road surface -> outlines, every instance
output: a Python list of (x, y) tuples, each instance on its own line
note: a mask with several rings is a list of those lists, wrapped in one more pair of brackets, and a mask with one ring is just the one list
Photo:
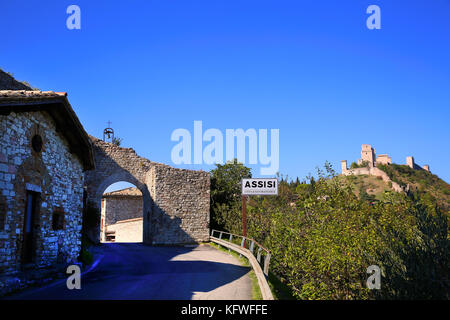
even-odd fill
[(250, 267), (243, 267), (236, 258), (224, 252), (218, 250), (208, 245), (202, 245), (190, 247), (154, 247), (136, 243), (107, 243), (95, 248), (96, 257), (102, 257), (93, 270), (81, 275), (81, 290), (67, 290), (66, 280), (62, 279), (40, 288), (31, 288), (7, 298), (9, 299), (119, 299), (123, 300), (132, 299), (143, 300), (147, 299), (166, 300), (215, 299), (220, 300), (251, 299), (252, 285), (249, 276)]

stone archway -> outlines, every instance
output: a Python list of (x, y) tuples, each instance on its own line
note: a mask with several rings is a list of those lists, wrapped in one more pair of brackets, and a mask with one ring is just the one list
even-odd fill
[[(134, 184), (141, 192), (143, 197), (143, 242), (149, 244), (179, 244), (209, 241), (209, 214), (210, 188), (209, 173), (202, 171), (197, 171), (173, 168), (163, 164), (153, 162), (145, 158), (138, 156), (132, 148), (123, 148), (90, 136), (94, 152), (95, 170), (87, 171), (85, 175), (85, 182), (87, 194), (87, 200), (99, 210), (101, 209), (101, 197), (108, 186), (115, 182), (124, 181)], [(97, 235), (96, 241), (99, 242), (100, 225), (99, 223), (96, 230), (92, 230), (91, 234)]]
[[(151, 215), (151, 211), (153, 206), (153, 201), (146, 184), (141, 182), (137, 178), (127, 171), (116, 170), (116, 172), (105, 178), (93, 191), (92, 196), (88, 196), (88, 198), (91, 203), (95, 203), (95, 205), (101, 212), (101, 203), (102, 197), (106, 189), (111, 185), (117, 182), (127, 182), (134, 185), (141, 192), (142, 196), (142, 211), (143, 225), (149, 224), (147, 220)], [(148, 235), (143, 234), (143, 238), (142, 238), (144, 242), (151, 243), (151, 240), (147, 239), (147, 242), (143, 239), (148, 236)], [(93, 230), (90, 234), (97, 235), (97, 230)], [(143, 228), (144, 233), (146, 229)], [(101, 240), (96, 238), (97, 241)]]

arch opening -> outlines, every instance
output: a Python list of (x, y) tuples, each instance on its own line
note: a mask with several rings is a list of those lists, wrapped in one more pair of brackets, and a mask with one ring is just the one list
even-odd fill
[(136, 185), (126, 181), (120, 181), (111, 184), (102, 192), (101, 201), (99, 237), (101, 243), (117, 242), (122, 243), (139, 243), (143, 242), (144, 208), (143, 192)]

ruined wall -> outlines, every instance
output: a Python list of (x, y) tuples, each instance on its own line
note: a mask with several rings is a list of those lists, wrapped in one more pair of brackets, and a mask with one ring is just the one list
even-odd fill
[(404, 192), (403, 188), (397, 183), (391, 180), (387, 174), (382, 170), (376, 167), (365, 167), (363, 168), (359, 168), (349, 169), (344, 172), (341, 173), (344, 175), (370, 175), (379, 177), (384, 181), (388, 183), (390, 182), (392, 185), (392, 189), (397, 192)]
[[(40, 192), (39, 214), (34, 222), (35, 232), (35, 263), (38, 267), (51, 265), (58, 261), (65, 262), (76, 259), (79, 253), (81, 241), (82, 206), (83, 190), (83, 169), (80, 160), (74, 155), (70, 153), (66, 140), (56, 132), (55, 124), (52, 118), (45, 112), (32, 112), (16, 113), (12, 112), (8, 115), (0, 115), (0, 273), (13, 273), (19, 270), (21, 261), (23, 234), (23, 226), (26, 202), (27, 189)], [(62, 230), (52, 230), (53, 213), (56, 209), (64, 213), (64, 226)], [(42, 152), (35, 152), (31, 145), (31, 139), (37, 133), (43, 138)]]
[[(143, 198), (143, 242), (150, 244), (178, 244), (209, 241), (209, 194), (210, 182), (209, 173), (202, 171), (197, 171), (173, 168), (163, 164), (153, 162), (137, 155), (133, 149), (119, 147), (110, 143), (104, 142), (92, 136), (96, 170), (86, 172), (86, 181), (88, 198), (100, 211), (101, 205), (101, 198), (106, 188), (114, 182), (125, 181), (133, 184), (141, 191)], [(100, 226), (96, 229), (97, 239), (100, 232)]]

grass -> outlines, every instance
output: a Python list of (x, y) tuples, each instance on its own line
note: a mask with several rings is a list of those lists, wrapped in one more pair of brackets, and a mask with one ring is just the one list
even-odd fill
[(297, 300), (297, 299), (293, 294), (293, 293), (292, 289), (280, 280), (276, 275), (269, 271), (268, 280), (269, 286), (272, 292), (273, 296), (275, 300)]
[(229, 254), (233, 256), (239, 260), (243, 266), (251, 268), (251, 271), (249, 272), (249, 276), (251, 280), (252, 284), (252, 299), (255, 300), (262, 300), (262, 295), (259, 286), (257, 278), (249, 262), (247, 258), (244, 257), (232, 250), (230, 250), (219, 245), (214, 243), (209, 243), (209, 245), (219, 250)]

